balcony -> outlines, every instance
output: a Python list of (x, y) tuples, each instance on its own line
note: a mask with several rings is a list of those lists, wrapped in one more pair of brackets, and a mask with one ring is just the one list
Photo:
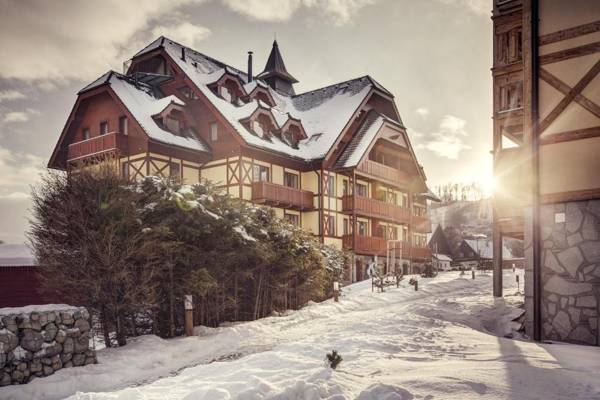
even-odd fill
[(106, 153), (125, 149), (126, 143), (126, 137), (121, 135), (117, 131), (109, 133), (71, 144), (68, 147), (68, 160), (69, 162), (88, 157), (100, 155)]
[(366, 160), (357, 166), (356, 171), (357, 173), (367, 175), (368, 177), (378, 179), (399, 186), (406, 186), (409, 184), (410, 180), (409, 174), (403, 171), (376, 162), (371, 160)]
[(305, 190), (297, 189), (274, 183), (260, 181), (252, 183), (252, 202), (278, 207), (299, 210), (308, 210), (313, 209), (313, 192)]
[[(353, 248), (353, 235), (344, 235), (342, 238), (344, 249), (353, 250), (357, 254), (385, 256), (387, 255), (387, 241), (384, 237), (370, 236), (365, 236), (357, 235), (355, 248)], [(408, 242), (402, 242), (402, 258), (407, 259), (411, 259), (414, 261), (431, 259), (431, 251), (427, 248), (423, 248), (410, 245)]]
[(357, 215), (386, 220), (402, 224), (408, 224), (410, 221), (410, 210), (406, 208), (382, 201), (357, 195), (353, 203), (353, 195), (347, 195), (342, 197), (342, 205), (344, 213), (351, 213), (355, 210)]

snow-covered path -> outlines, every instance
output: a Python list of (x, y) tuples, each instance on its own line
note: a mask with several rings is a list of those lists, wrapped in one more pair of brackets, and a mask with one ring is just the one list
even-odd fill
[[(517, 295), (495, 300), (491, 297), (491, 276), (479, 276), (474, 280), (450, 271), (432, 279), (420, 279), (418, 293), (404, 280), (400, 288), (390, 288), (384, 293), (371, 293), (370, 281), (347, 287), (339, 303), (330, 301), (312, 305), (284, 317), (275, 317), (208, 331), (209, 335), (165, 341), (151, 336), (142, 338), (124, 348), (99, 352), (100, 364), (61, 371), (50, 377), (37, 380), (25, 386), (0, 389), (0, 398), (59, 398), (81, 391), (71, 399), (324, 399), (539, 399), (600, 399), (600, 349), (564, 344), (541, 344), (498, 337), (509, 331), (508, 322), (520, 312), (512, 306), (522, 299)], [(338, 370), (332, 371), (323, 364), (324, 355), (335, 348), (344, 358)], [(505, 282), (514, 282), (513, 272), (507, 272)], [(187, 365), (195, 366), (178, 370)]]

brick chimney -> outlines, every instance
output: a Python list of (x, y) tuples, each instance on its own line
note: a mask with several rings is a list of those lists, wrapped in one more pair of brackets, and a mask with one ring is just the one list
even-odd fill
[(253, 65), (253, 52), (248, 50), (247, 74), (248, 76), (248, 82), (252, 82), (253, 78), (253, 73), (252, 69)]

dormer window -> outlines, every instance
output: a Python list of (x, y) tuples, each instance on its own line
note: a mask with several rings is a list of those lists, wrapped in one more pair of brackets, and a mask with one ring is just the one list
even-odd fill
[(193, 100), (197, 100), (199, 98), (198, 97), (194, 91), (188, 86), (185, 86), (181, 88), (180, 87), (179, 91), (185, 98)]
[(294, 146), (293, 136), (291, 132), (290, 131), (286, 131), (284, 132), (283, 133), (283, 138), (285, 142), (292, 146)]
[(265, 134), (265, 131), (262, 125), (258, 120), (254, 120), (252, 123), (252, 129), (256, 135), (257, 135), (262, 138)]

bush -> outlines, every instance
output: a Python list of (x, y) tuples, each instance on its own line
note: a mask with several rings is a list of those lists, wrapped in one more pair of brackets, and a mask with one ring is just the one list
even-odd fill
[(183, 299), (186, 294), (194, 295), (196, 323), (214, 327), (225, 321), (251, 320), (289, 309), (296, 309), (311, 301), (320, 301), (331, 295), (332, 282), (340, 278), (348, 259), (346, 254), (334, 248), (320, 244), (312, 235), (276, 217), (272, 210), (253, 206), (224, 194), (207, 182), (195, 185), (183, 185), (177, 182), (150, 177), (136, 183), (128, 182), (114, 175), (110, 167), (93, 171), (83, 171), (70, 177), (52, 172), (33, 193), (34, 213), (30, 239), (40, 263), (45, 290), (56, 293), (67, 302), (86, 306), (98, 313), (107, 341), (110, 330), (116, 331), (119, 344), (124, 344), (126, 335), (136, 335), (139, 320), (152, 321), (154, 332), (166, 338), (181, 334), (183, 327)]

